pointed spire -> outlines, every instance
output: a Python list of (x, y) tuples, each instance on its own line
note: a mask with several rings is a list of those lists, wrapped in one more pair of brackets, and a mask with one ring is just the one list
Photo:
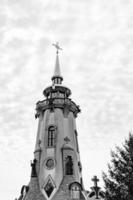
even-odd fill
[(54, 76), (61, 76), (60, 68), (59, 57), (57, 52), (56, 58), (55, 67)]
[(59, 58), (58, 53), (59, 55), (59, 50), (62, 50), (59, 45), (58, 42), (55, 44), (52, 45), (55, 46), (56, 50), (56, 58), (55, 67), (54, 74), (52, 78), (53, 84), (61, 84), (61, 83), (63, 79), (63, 77), (61, 75), (60, 69)]

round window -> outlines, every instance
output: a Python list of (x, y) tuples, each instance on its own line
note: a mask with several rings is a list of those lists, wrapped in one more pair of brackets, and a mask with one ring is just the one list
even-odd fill
[(46, 161), (46, 166), (49, 170), (50, 169), (54, 168), (55, 163), (54, 159), (50, 158), (49, 157)]

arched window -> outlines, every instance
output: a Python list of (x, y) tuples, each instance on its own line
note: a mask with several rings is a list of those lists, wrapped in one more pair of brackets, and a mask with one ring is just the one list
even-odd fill
[(48, 147), (54, 147), (55, 145), (55, 127), (54, 126), (50, 126), (48, 129)]
[(73, 164), (72, 157), (71, 156), (67, 156), (65, 162), (65, 174), (68, 175), (73, 175)]
[(69, 187), (71, 199), (74, 200), (80, 200), (81, 188), (82, 188), (80, 184), (78, 182), (75, 182), (71, 183)]

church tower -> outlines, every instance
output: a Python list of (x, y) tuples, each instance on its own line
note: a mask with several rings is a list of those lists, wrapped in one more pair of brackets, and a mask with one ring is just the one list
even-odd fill
[(34, 155), (34, 159), (31, 165), (32, 170), (31, 174), (31, 178), (30, 182), (28, 186), (23, 186), (22, 199), (27, 200), (82, 200), (86, 199), (82, 179), (82, 166), (80, 161), (80, 157), (78, 143), (78, 134), (76, 126), (76, 119), (77, 115), (80, 111), (79, 106), (74, 102), (70, 99), (71, 90), (62, 84), (63, 78), (61, 75), (59, 59), (59, 50), (61, 50), (58, 43), (53, 45), (56, 47), (56, 57), (55, 68), (54, 73), (52, 77), (52, 82), (51, 86), (47, 87), (43, 92), (45, 99), (37, 102), (36, 107), (36, 114), (35, 116), (38, 120), (38, 128), (35, 147)]

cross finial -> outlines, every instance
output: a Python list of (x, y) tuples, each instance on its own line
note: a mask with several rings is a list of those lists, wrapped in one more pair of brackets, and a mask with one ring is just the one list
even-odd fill
[(97, 176), (94, 176), (92, 179), (93, 183), (94, 181), (94, 186), (97, 187), (98, 186), (97, 183), (99, 182), (99, 178), (98, 180)]
[(95, 191), (96, 197), (96, 199), (99, 199), (98, 195), (99, 195), (100, 186), (99, 188), (98, 185), (99, 184), (97, 184), (99, 180), (97, 177), (98, 176), (94, 176), (92, 179), (93, 183), (94, 181), (94, 186), (91, 188)]
[(57, 55), (60, 49), (61, 50), (63, 49), (60, 47), (58, 42), (57, 41), (54, 45), (54, 43), (51, 45), (55, 46), (56, 50)]

